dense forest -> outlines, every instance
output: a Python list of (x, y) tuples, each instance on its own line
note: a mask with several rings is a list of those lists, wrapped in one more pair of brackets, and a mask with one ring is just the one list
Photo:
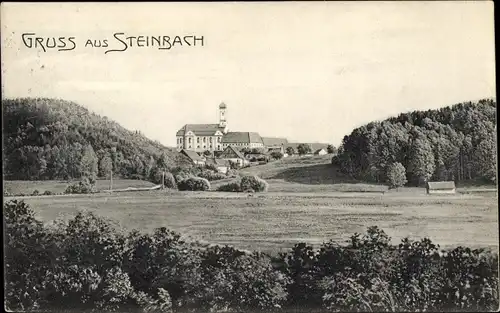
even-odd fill
[(409, 185), (419, 185), (428, 180), (452, 180), (456, 181), (475, 180), (490, 182), (495, 182), (497, 173), (496, 118), (496, 100), (485, 99), (477, 102), (462, 103), (436, 110), (416, 111), (399, 115), (381, 122), (373, 122), (353, 130), (351, 134), (344, 137), (337, 157), (332, 161), (340, 166), (342, 172), (359, 179), (377, 182), (385, 182), (387, 171), (392, 164), (401, 163), (404, 167)]
[(3, 120), (3, 162), (4, 178), (14, 180), (76, 179), (85, 176), (95, 176), (108, 177), (112, 170), (114, 175), (125, 178), (149, 178), (154, 171), (160, 168), (171, 168), (189, 165), (189, 160), (173, 149), (167, 148), (155, 141), (150, 140), (138, 132), (130, 131), (105, 117), (100, 116), (75, 103), (57, 99), (35, 98), (19, 98), (15, 99), (2, 100)]

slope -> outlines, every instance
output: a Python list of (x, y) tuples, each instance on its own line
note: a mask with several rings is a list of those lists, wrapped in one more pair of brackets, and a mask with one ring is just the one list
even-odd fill
[(3, 160), (4, 175), (5, 179), (30, 180), (61, 179), (79, 178), (82, 174), (81, 160), (85, 152), (91, 150), (95, 156), (101, 174), (106, 175), (112, 165), (114, 174), (126, 178), (147, 178), (155, 167), (161, 167), (168, 168), (189, 166), (189, 160), (173, 149), (165, 147), (158, 142), (150, 140), (140, 133), (127, 130), (119, 124), (105, 117), (100, 116), (73, 102), (57, 99), (35, 98), (2, 99), (3, 123)]

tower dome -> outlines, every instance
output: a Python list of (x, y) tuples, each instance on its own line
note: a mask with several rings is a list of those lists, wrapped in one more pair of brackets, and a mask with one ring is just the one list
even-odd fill
[(222, 102), (219, 106), (220, 109), (226, 109), (226, 104)]

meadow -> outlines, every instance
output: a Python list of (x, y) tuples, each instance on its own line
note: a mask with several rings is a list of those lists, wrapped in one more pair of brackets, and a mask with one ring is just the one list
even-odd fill
[[(463, 245), (471, 247), (489, 247), (497, 249), (498, 243), (498, 206), (496, 189), (492, 189), (487, 186), (463, 186), (453, 195), (427, 195), (424, 188), (405, 187), (398, 190), (388, 190), (387, 186), (363, 183), (350, 180), (338, 173), (329, 163), (331, 156), (314, 156), (310, 157), (292, 157), (264, 165), (241, 169), (241, 174), (256, 174), (266, 179), (270, 184), (268, 193), (249, 195), (245, 193), (158, 191), (141, 191), (114, 193), (105, 192), (109, 189), (109, 180), (99, 180), (96, 187), (101, 193), (90, 195), (66, 195), (22, 197), (37, 213), (39, 218), (48, 223), (57, 218), (69, 219), (80, 210), (88, 210), (112, 219), (124, 230), (136, 229), (148, 232), (163, 226), (196, 240), (216, 244), (230, 244), (240, 249), (257, 250), (272, 253), (286, 249), (299, 242), (305, 242), (316, 246), (328, 240), (344, 243), (355, 232), (363, 233), (369, 226), (377, 226), (384, 230), (396, 245), (403, 238), (409, 236), (413, 239), (427, 237), (444, 247)], [(30, 194), (32, 190), (63, 192), (68, 182), (46, 181), (33, 182), (7, 181), (3, 183), (8, 192)], [(113, 181), (114, 189), (124, 189), (128, 187), (150, 187), (155, 184), (138, 180), (118, 180)], [(230, 179), (212, 182), (212, 191)]]
[(386, 232), (396, 245), (402, 238), (410, 235), (414, 239), (427, 237), (444, 247), (463, 245), (471, 247), (490, 247), (495, 249), (498, 244), (498, 209), (496, 193), (441, 195), (426, 195), (423, 189), (417, 193), (414, 189), (382, 193), (348, 192), (308, 190), (307, 186), (302, 186), (303, 191), (283, 192), (271, 191), (265, 194), (254, 195), (213, 192), (169, 192), (161, 191), (114, 193), (103, 193), (92, 195), (72, 195), (29, 197), (22, 197), (36, 212), (39, 218), (48, 223), (57, 218), (66, 220), (72, 217), (80, 210), (92, 211), (116, 221), (119, 227), (128, 230), (135, 229), (148, 232), (163, 226), (196, 240), (217, 244), (229, 244), (241, 249), (256, 250), (271, 253), (288, 248), (299, 242), (305, 242), (316, 246), (331, 239), (342, 244), (355, 232), (363, 233), (367, 227), (377, 225)]

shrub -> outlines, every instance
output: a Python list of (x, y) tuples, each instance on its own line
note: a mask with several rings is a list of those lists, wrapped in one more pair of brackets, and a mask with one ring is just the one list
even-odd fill
[(189, 172), (185, 171), (179, 171), (175, 177), (175, 179), (177, 183), (178, 184), (184, 180), (191, 178), (193, 178), (197, 176)]
[(387, 181), (389, 185), (389, 188), (396, 188), (404, 186), (407, 182), (406, 173), (406, 171), (404, 167), (401, 163), (397, 162), (396, 163), (392, 163), (388, 168), (387, 173)]
[(38, 196), (40, 194), (38, 190), (36, 189), (32, 192), (32, 196)]
[(168, 172), (165, 172), (164, 181), (164, 186), (169, 189), (177, 189), (177, 184), (175, 179), (172, 173)]
[(284, 155), (282, 155), (284, 154), (278, 151), (274, 151), (272, 152), (271, 152), (270, 156), (274, 159), (278, 160), (282, 159)]
[(83, 179), (79, 182), (68, 186), (65, 191), (65, 194), (86, 194), (95, 192), (95, 188), (93, 184), (91, 184), (89, 180), (86, 178), (81, 178)]
[(227, 177), (225, 174), (219, 173), (215, 171), (209, 170), (203, 170), (202, 172), (198, 174), (198, 177), (204, 178), (208, 180), (209, 181), (214, 181), (224, 179), (228, 178)]
[(222, 185), (217, 188), (217, 191), (226, 192), (241, 192), (241, 186), (239, 181), (233, 181)]
[(43, 195), (53, 195), (54, 193), (48, 190), (44, 191)]
[(268, 189), (268, 183), (264, 180), (256, 176), (245, 176), (241, 178), (241, 184), (240, 182), (241, 190), (244, 191), (251, 190), (255, 192), (266, 192)]
[(178, 183), (178, 189), (182, 191), (206, 191), (210, 189), (210, 184), (208, 180), (204, 178), (196, 177), (192, 177), (183, 180)]

